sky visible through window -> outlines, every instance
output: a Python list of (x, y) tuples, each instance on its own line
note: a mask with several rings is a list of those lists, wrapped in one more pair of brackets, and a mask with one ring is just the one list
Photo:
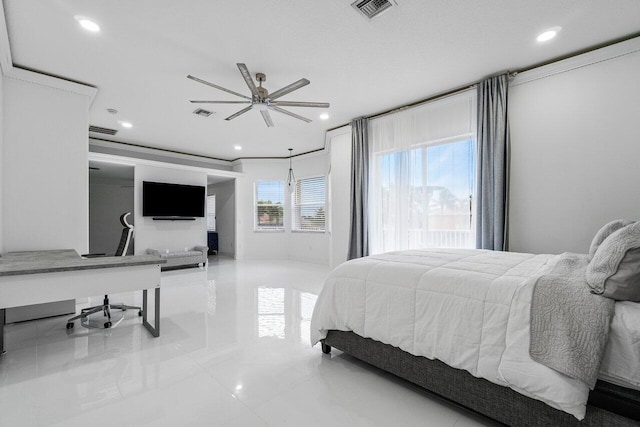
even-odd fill
[(256, 181), (256, 197), (257, 201), (256, 210), (256, 229), (261, 230), (284, 230), (284, 181)]
[(474, 243), (472, 227), (472, 197), (474, 192), (476, 163), (475, 142), (472, 138), (433, 146), (423, 145), (409, 150), (387, 153), (380, 156), (380, 212), (378, 216), (380, 223), (379, 251), (432, 247), (472, 247)]
[(396, 180), (401, 178), (409, 181), (413, 187), (421, 187), (426, 186), (447, 188), (457, 199), (466, 199), (473, 191), (475, 183), (475, 144), (472, 139), (433, 146), (416, 148), (407, 152), (396, 152), (388, 154), (382, 156), (383, 187), (393, 187), (397, 186)]
[(284, 204), (284, 188), (282, 182), (278, 181), (260, 181), (257, 187), (257, 198), (259, 202), (268, 202), (272, 204)]

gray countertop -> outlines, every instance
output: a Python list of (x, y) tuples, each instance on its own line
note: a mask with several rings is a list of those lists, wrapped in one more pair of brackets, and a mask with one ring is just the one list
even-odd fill
[(167, 261), (153, 255), (121, 256), (110, 256), (83, 258), (74, 249), (65, 249), (61, 250), (32, 251), (18, 252), (11, 252), (0, 257), (0, 277), (5, 276), (45, 273), (79, 270), (122, 267), (155, 264), (163, 264)]

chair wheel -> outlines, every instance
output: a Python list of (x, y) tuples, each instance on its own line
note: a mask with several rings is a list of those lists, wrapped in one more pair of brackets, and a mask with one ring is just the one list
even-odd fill
[(142, 310), (139, 310), (138, 312), (138, 316), (141, 317), (143, 316), (143, 314)]
[(74, 323), (70, 322), (66, 324), (66, 329), (73, 329), (74, 327)]
[(104, 324), (104, 328), (110, 328), (112, 325), (112, 323), (110, 322), (105, 322)]

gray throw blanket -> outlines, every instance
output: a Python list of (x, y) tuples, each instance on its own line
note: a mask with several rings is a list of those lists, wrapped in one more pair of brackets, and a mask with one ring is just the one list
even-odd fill
[(531, 308), (530, 356), (533, 360), (570, 377), (583, 381), (591, 390), (595, 386), (601, 361), (608, 339), (610, 324), (614, 311), (614, 300), (591, 293), (585, 277), (586, 269), (589, 262), (587, 255), (564, 253), (550, 272), (541, 276), (536, 282), (533, 294)]

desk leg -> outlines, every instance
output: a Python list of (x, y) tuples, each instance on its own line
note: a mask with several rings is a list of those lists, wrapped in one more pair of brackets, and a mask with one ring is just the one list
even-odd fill
[(5, 353), (4, 346), (4, 334), (5, 318), (6, 310), (4, 309), (0, 309), (0, 355), (4, 354)]
[(147, 321), (147, 289), (143, 290), (143, 324), (148, 331), (155, 337), (158, 337), (160, 333), (160, 288), (156, 286), (155, 291), (155, 314), (154, 327)]

